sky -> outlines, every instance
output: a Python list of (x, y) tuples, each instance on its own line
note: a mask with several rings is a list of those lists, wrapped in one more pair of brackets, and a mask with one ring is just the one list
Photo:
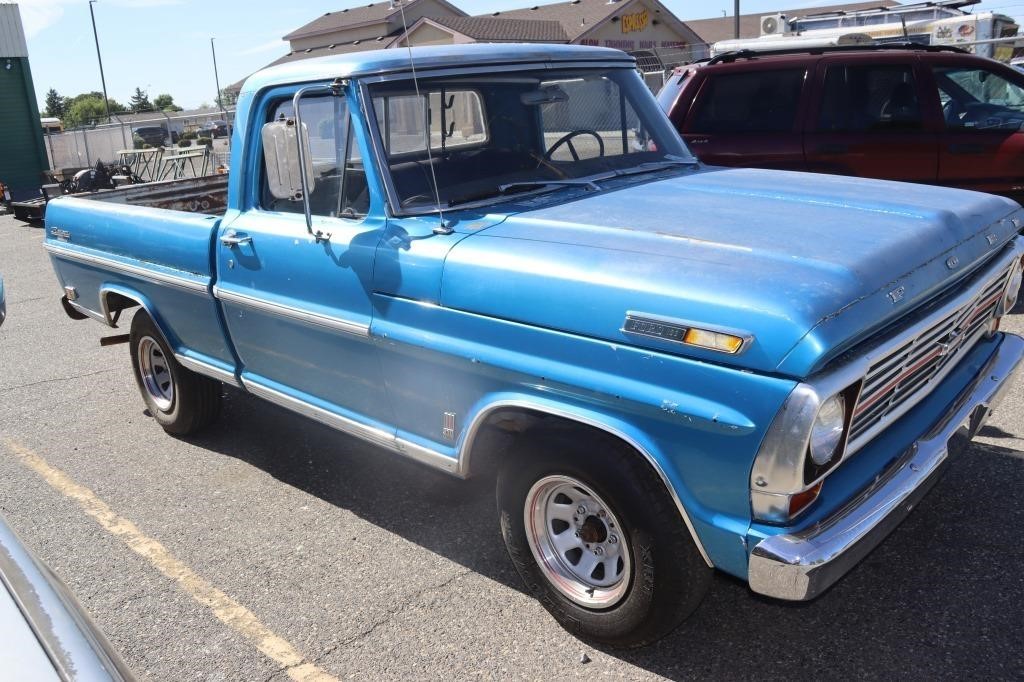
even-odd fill
[[(93, 5), (109, 96), (125, 104), (137, 86), (148, 92), (150, 98), (162, 93), (170, 93), (178, 104), (188, 109), (217, 100), (210, 37), (215, 40), (221, 87), (241, 79), (289, 51), (281, 37), (323, 13), (366, 4), (367, 0), (302, 0), (293, 3), (276, 0), (99, 0)], [(67, 96), (102, 89), (87, 0), (19, 0), (26, 33), (35, 88), (40, 104), (50, 87)], [(662, 0), (681, 20), (705, 18), (732, 12), (733, 0)], [(450, 0), (469, 14), (479, 14), (547, 3), (551, 0)], [(825, 4), (828, 0), (741, 0), (741, 13), (767, 14), (777, 10)], [(984, 0), (974, 11), (993, 10), (1024, 19), (1024, 0)]]

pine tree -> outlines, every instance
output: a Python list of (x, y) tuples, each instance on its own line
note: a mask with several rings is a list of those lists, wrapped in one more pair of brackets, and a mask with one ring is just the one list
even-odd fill
[(148, 93), (136, 86), (135, 93), (131, 96), (129, 104), (131, 111), (135, 113), (147, 111), (152, 111), (154, 108), (148, 97)]
[(64, 119), (69, 105), (68, 98), (62, 97), (55, 89), (51, 88), (47, 92), (45, 96), (45, 112), (46, 116)]

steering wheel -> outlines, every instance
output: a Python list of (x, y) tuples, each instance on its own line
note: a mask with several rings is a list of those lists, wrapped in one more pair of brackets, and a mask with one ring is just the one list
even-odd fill
[(544, 154), (545, 159), (550, 160), (554, 152), (562, 145), (567, 145), (574, 161), (579, 161), (580, 158), (572, 142), (573, 138), (583, 135), (589, 135), (593, 137), (597, 140), (599, 148), (599, 156), (603, 157), (605, 154), (605, 149), (604, 142), (600, 135), (595, 131), (587, 129), (582, 129), (568, 133), (557, 140)]

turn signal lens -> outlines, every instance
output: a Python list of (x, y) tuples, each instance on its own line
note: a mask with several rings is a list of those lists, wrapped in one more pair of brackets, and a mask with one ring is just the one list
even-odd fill
[(1010, 277), (999, 308), (997, 315), (1001, 316), (1011, 312), (1018, 302), (1018, 298), (1024, 276), (1022, 273), (1021, 264), (1018, 263)]
[(789, 507), (790, 518), (792, 519), (812, 503), (816, 500), (822, 488), (822, 481), (809, 489), (794, 495), (790, 498)]
[(694, 328), (687, 329), (684, 339), (684, 343), (731, 354), (737, 353), (742, 347), (744, 342), (744, 338), (724, 333)]

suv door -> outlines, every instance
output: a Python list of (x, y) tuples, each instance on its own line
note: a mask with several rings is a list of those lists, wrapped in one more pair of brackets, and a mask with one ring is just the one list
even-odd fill
[(916, 57), (884, 56), (871, 55), (870, 59), (852, 59), (839, 55), (822, 59), (817, 70), (816, 102), (809, 117), (803, 146), (810, 171), (863, 177), (929, 183), (935, 183), (938, 173), (938, 123), (923, 104), (927, 99), (918, 74)]
[[(370, 211), (371, 199), (357, 148), (360, 136), (352, 124), (345, 98), (324, 96), (301, 99), (303, 126), (308, 130), (314, 182), (309, 192), (314, 229), (331, 235), (328, 241), (314, 239), (307, 231), (302, 200), (276, 199), (268, 192), (262, 150), (255, 144), (243, 177), (252, 178), (247, 188), (246, 209), (222, 229), (214, 245), (219, 280), (216, 293), (224, 308), (226, 322), (239, 357), (243, 383), (256, 394), (324, 420), (324, 411), (343, 418), (328, 419), (368, 438), (393, 432), (393, 419), (383, 382), (379, 359), (369, 332), (372, 319), (371, 293), (375, 251), (384, 229), (383, 211)], [(291, 93), (284, 93), (262, 105), (263, 122), (292, 117)]]
[(804, 66), (764, 68), (756, 64), (756, 68), (740, 70), (733, 68), (717, 70), (712, 67), (700, 71), (704, 76), (693, 104), (687, 114), (680, 130), (687, 143), (700, 160), (711, 165), (801, 170), (804, 164), (800, 132), (800, 107), (807, 71)]
[(995, 63), (946, 59), (929, 65), (935, 89), (942, 109), (945, 127), (941, 138), (939, 162), (939, 182), (946, 185), (1007, 195), (1019, 199), (1024, 198), (1024, 133), (1020, 130), (1024, 122), (1024, 76)]

